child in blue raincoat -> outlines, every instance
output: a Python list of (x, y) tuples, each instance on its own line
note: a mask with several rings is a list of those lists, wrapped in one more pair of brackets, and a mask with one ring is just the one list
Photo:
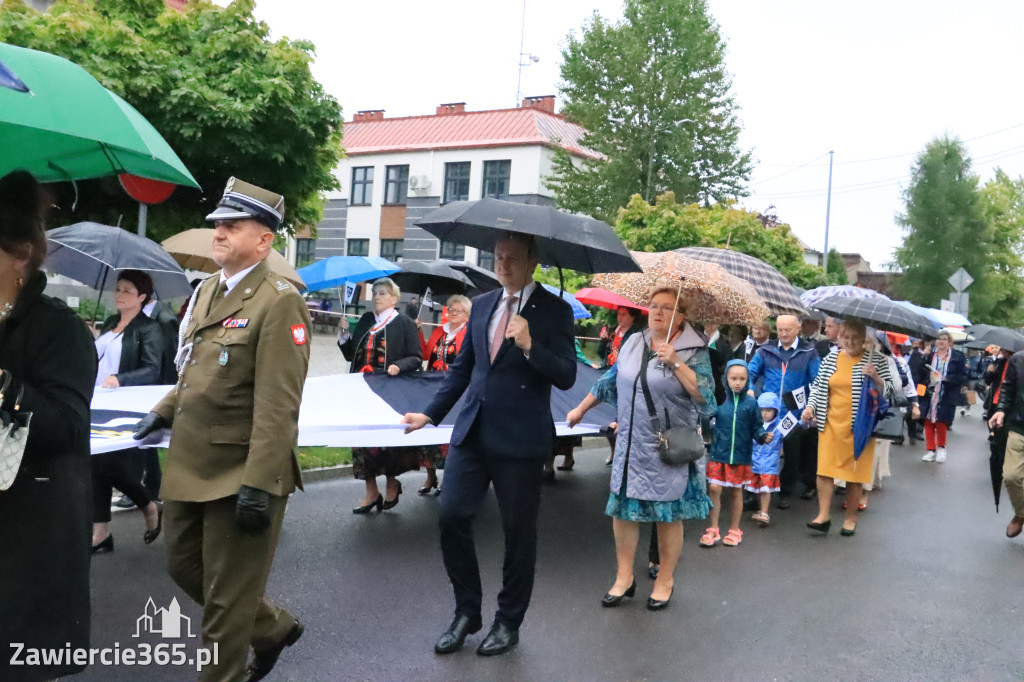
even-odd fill
[[(728, 361), (723, 379), (725, 386), (725, 397), (716, 414), (713, 440), (706, 472), (709, 485), (709, 494), (713, 505), (709, 516), (710, 526), (700, 540), (701, 545), (712, 548), (720, 539), (725, 546), (737, 546), (742, 540), (742, 532), (739, 527), (743, 509), (742, 488), (753, 481), (752, 464), (752, 454), (754, 442), (763, 443), (771, 441), (774, 437), (763, 428), (758, 403), (748, 392), (749, 388), (747, 365), (742, 359)], [(723, 488), (730, 488), (731, 525), (727, 535), (722, 539), (718, 526)]]
[[(759, 496), (759, 510), (750, 517), (763, 528), (771, 522), (768, 512), (772, 493), (780, 491), (781, 452), (783, 445), (783, 437), (776, 437), (763, 444), (755, 444), (753, 449), (752, 464), (753, 480), (745, 486), (746, 490), (755, 493)], [(764, 430), (773, 433), (780, 421), (781, 399), (774, 393), (768, 392), (760, 395), (757, 401), (760, 411)]]

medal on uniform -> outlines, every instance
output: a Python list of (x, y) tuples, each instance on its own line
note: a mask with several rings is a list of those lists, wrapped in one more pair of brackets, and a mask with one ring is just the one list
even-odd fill
[(219, 356), (219, 364), (222, 368), (228, 364), (229, 356), (228, 350), (225, 346), (222, 350)]

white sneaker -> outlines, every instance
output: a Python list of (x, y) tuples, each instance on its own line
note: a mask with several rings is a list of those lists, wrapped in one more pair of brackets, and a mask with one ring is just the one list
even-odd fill
[(929, 450), (924, 455), (921, 460), (927, 462), (932, 462), (936, 461), (936, 452)]
[(935, 455), (935, 461), (941, 463), (946, 461), (946, 447), (939, 447)]

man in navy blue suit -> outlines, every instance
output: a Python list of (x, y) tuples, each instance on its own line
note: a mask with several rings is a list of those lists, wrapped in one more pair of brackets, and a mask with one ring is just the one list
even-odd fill
[(495, 273), (503, 288), (477, 297), (461, 350), (437, 394), (423, 413), (409, 413), (402, 417), (409, 433), (430, 423), (439, 424), (465, 392), (465, 406), (455, 422), (446, 463), (439, 524), (443, 557), (456, 599), (455, 619), (435, 644), (435, 651), (443, 655), (460, 649), (466, 636), (482, 629), (482, 591), (472, 529), (473, 520), (483, 502), (489, 485), (493, 484), (502, 519), (505, 542), (503, 581), (494, 622), (477, 653), (490, 656), (505, 653), (518, 643), (518, 631), (528, 607), (533, 588), (536, 553), (536, 529), (544, 460), (552, 453), (555, 430), (550, 408), (551, 385), (564, 390), (574, 385), (576, 372), (572, 311), (564, 301), (533, 282), (532, 275), (538, 263), (529, 237), (507, 232), (495, 246)]

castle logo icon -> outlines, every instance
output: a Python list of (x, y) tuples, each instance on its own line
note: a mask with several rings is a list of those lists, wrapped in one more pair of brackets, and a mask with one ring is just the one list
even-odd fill
[(175, 597), (167, 608), (157, 608), (152, 598), (149, 598), (142, 616), (137, 619), (136, 631), (133, 637), (140, 637), (142, 633), (146, 632), (154, 634), (159, 634), (164, 638), (180, 638), (184, 635), (190, 638), (197, 636), (192, 631), (190, 618), (181, 614), (180, 606)]

